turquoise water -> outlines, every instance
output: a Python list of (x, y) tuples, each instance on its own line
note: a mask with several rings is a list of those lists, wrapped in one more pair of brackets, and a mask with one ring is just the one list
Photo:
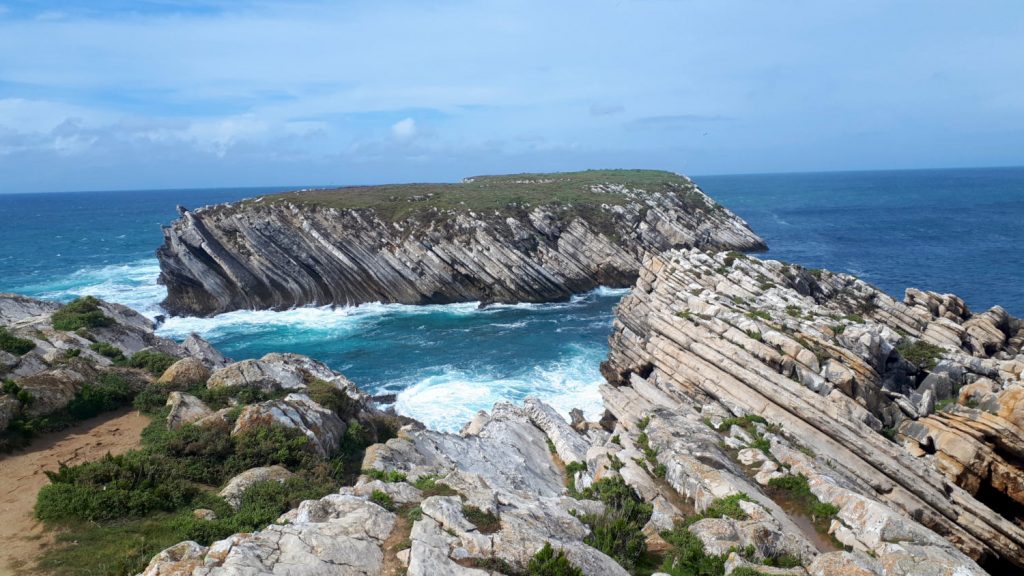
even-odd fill
[[(195, 330), (236, 359), (256, 357), (270, 351), (291, 351), (319, 358), (373, 393), (397, 393), (397, 409), (438, 428), (455, 429), (477, 410), (489, 408), (498, 399), (519, 400), (532, 393), (541, 396), (563, 411), (579, 406), (592, 417), (600, 413), (598, 364), (606, 354), (613, 307), (624, 292), (601, 289), (564, 303), (477, 308), (474, 303), (420, 307), (372, 304), (355, 308), (305, 308), (282, 312), (234, 312), (209, 319), (169, 318), (160, 328), (161, 334), (178, 339)], [(704, 190), (745, 218), (771, 245), (770, 257), (855, 273), (897, 296), (908, 286), (958, 293), (974, 310), (1000, 304), (1019, 316), (1024, 313), (1024, 169), (959, 170), (695, 177)], [(155, 282), (159, 270), (153, 253), (161, 241), (160, 226), (176, 218), (175, 207), (233, 201), (275, 189), (240, 189), (0, 195), (0, 290), (66, 300), (85, 293), (124, 303), (154, 318), (165, 290)]]

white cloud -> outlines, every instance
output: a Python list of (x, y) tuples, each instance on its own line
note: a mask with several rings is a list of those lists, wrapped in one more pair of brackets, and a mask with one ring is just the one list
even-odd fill
[(411, 118), (406, 118), (397, 122), (391, 126), (391, 131), (394, 138), (400, 141), (407, 141), (412, 139), (417, 134), (417, 128), (415, 120)]

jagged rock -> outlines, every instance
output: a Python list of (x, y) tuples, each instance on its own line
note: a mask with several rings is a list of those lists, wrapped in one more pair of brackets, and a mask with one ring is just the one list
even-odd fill
[[(742, 220), (704, 195), (688, 178), (662, 172), (660, 183), (580, 184), (581, 193), (598, 193), (596, 200), (533, 206), (511, 206), (492, 211), (419, 208), (414, 203), (408, 215), (394, 222), (372, 208), (336, 209), (305, 200), (302, 192), (273, 200), (230, 204), (183, 212), (181, 218), (164, 229), (165, 242), (158, 252), (162, 283), (169, 287), (164, 307), (175, 314), (207, 315), (237, 309), (285, 308), (315, 303), (349, 305), (378, 301), (414, 304), (468, 301), (506, 302), (562, 300), (600, 285), (625, 287), (632, 284), (644, 253), (682, 246), (743, 250), (764, 249), (764, 244)], [(533, 193), (537, 183), (502, 183)], [(484, 184), (451, 185), (452, 190)]]
[[(1024, 565), (1024, 530), (971, 496), (984, 483), (1012, 498), (1021, 496), (1022, 471), (1014, 466), (1024, 445), (1013, 423), (996, 415), (958, 407), (920, 418), (932, 405), (925, 392), (939, 394), (975, 378), (1007, 373), (1020, 351), (1007, 345), (998, 351), (960, 343), (971, 312), (956, 298), (908, 290), (905, 304), (852, 277), (744, 257), (727, 258), (691, 250), (652, 256), (640, 274), (636, 288), (618, 305), (610, 356), (601, 371), (614, 387), (602, 387), (606, 407), (627, 431), (645, 416), (653, 417), (646, 432), (671, 485), (698, 504), (739, 490), (750, 494), (780, 523), (786, 515), (759, 499), (755, 482), (740, 489), (730, 462), (711, 455), (719, 441), (746, 447), (743, 433), (706, 438), (689, 423), (700, 422), (694, 408), (718, 404), (734, 415), (755, 414), (780, 427), (785, 435), (767, 434), (774, 460), (809, 477), (813, 493), (840, 508), (834, 536), (873, 553), (896, 573), (925, 573), (937, 559), (966, 573), (982, 573), (971, 559)], [(919, 340), (943, 347), (934, 367), (910, 365), (896, 349)], [(877, 433), (883, 426), (921, 443), (910, 453)], [(1020, 334), (1021, 321), (997, 314), (991, 322), (1005, 332)], [(860, 540), (878, 528), (882, 513), (893, 530), (867, 543)], [(812, 459), (789, 445), (793, 441), (828, 460)], [(989, 343), (999, 340), (986, 328)], [(918, 392), (918, 407), (909, 399)]]
[(364, 499), (351, 496), (332, 495), (320, 500), (303, 502), (291, 523), (286, 525), (273, 525), (252, 534), (237, 534), (206, 547), (190, 542), (179, 544), (157, 555), (150, 563), (142, 576), (194, 575), (211, 576), (240, 576), (244, 574), (279, 574), (377, 576), (381, 573), (384, 559), (381, 546), (395, 524), (395, 515)]
[(218, 495), (236, 510), (241, 506), (242, 499), (244, 492), (252, 486), (261, 482), (274, 481), (282, 483), (295, 475), (282, 466), (274, 465), (275, 466), (252, 468), (232, 477)]
[(552, 442), (559, 457), (565, 462), (585, 462), (589, 444), (581, 435), (552, 408), (533, 397), (525, 399), (524, 408), (532, 423), (542, 430)]
[(396, 504), (408, 504), (421, 502), (423, 499), (423, 495), (421, 491), (413, 486), (405, 482), (384, 482), (380, 480), (370, 480), (368, 481), (361, 481), (351, 488), (351, 492), (357, 496), (370, 497), (375, 491), (379, 491), (388, 494)]
[(159, 385), (174, 389), (179, 389), (183, 390), (198, 385), (204, 385), (210, 376), (211, 372), (203, 363), (200, 359), (192, 357), (187, 357), (177, 361), (165, 370), (157, 382)]
[(330, 383), (353, 398), (363, 403), (367, 402), (369, 397), (363, 393), (348, 379), (332, 370), (322, 363), (305, 356), (294, 354), (270, 353), (257, 360), (246, 360), (231, 364), (212, 373), (207, 382), (207, 386), (211, 389), (224, 387), (233, 388), (248, 388), (270, 392), (278, 390), (304, 390), (312, 381), (320, 380)]
[(166, 406), (171, 407), (167, 417), (167, 427), (170, 429), (177, 429), (186, 424), (192, 423), (203, 419), (212, 414), (212, 411), (199, 399), (191, 395), (185, 393), (174, 391), (169, 394)]
[(882, 565), (875, 559), (861, 552), (837, 551), (818, 555), (806, 569), (811, 576), (880, 576), (884, 574)]
[(293, 393), (280, 400), (273, 400), (247, 406), (239, 416), (231, 433), (233, 436), (244, 433), (255, 428), (276, 425), (297, 429), (308, 437), (311, 445), (321, 457), (327, 458), (334, 454), (339, 447), (347, 427), (337, 414), (313, 401), (306, 395)]
[(189, 356), (200, 360), (203, 364), (211, 369), (224, 368), (230, 361), (226, 358), (208, 342), (197, 334), (192, 333), (183, 341), (182, 346)]
[(803, 567), (783, 568), (762, 565), (753, 563), (745, 560), (738, 554), (731, 552), (726, 560), (724, 574), (728, 576), (734, 573), (738, 569), (744, 568), (750, 571), (756, 572), (758, 575), (771, 576), (807, 576), (807, 571)]

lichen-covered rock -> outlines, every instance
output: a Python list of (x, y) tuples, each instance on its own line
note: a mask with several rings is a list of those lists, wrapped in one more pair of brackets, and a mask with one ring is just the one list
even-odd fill
[(183, 390), (198, 385), (205, 385), (211, 373), (201, 359), (193, 357), (186, 357), (176, 362), (167, 368), (157, 381), (158, 385), (173, 389)]
[(169, 394), (166, 404), (170, 409), (166, 419), (168, 428), (174, 430), (179, 428), (187, 424), (202, 420), (213, 413), (206, 404), (196, 397), (186, 393), (175, 391)]
[(282, 483), (295, 475), (291, 472), (278, 464), (273, 466), (253, 468), (245, 471), (231, 478), (218, 495), (236, 510), (241, 506), (242, 499), (244, 492), (254, 485), (261, 482), (274, 481)]
[(368, 397), (363, 393), (348, 379), (332, 370), (322, 363), (302, 355), (283, 353), (270, 353), (258, 359), (240, 361), (226, 366), (212, 373), (207, 382), (208, 388), (247, 388), (269, 392), (280, 390), (303, 391), (311, 383), (318, 380), (328, 382), (355, 399), (365, 402)]
[(321, 406), (305, 395), (293, 393), (280, 400), (273, 400), (247, 406), (239, 416), (231, 433), (234, 436), (258, 428), (278, 425), (299, 430), (309, 438), (310, 444), (318, 455), (326, 459), (338, 450), (347, 427), (337, 414), (330, 410)]

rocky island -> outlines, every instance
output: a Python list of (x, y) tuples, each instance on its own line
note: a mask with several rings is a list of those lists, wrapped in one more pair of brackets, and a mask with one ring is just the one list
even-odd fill
[(180, 209), (182, 217), (164, 230), (165, 242), (157, 252), (161, 268), (160, 280), (169, 290), (163, 307), (175, 315), (206, 315), (239, 309), (279, 309), (312, 304), (353, 305), (370, 302), (417, 304), (464, 302), (541, 302), (562, 300), (599, 286), (627, 287), (633, 284), (645, 252), (687, 247), (748, 251), (765, 249), (764, 243), (742, 220), (701, 192), (688, 178), (663, 171), (613, 170), (569, 173), (475, 177), (456, 184), (419, 184), (299, 191), (193, 210)]
[[(1024, 322), (998, 307), (974, 313), (956, 296), (909, 289), (901, 302), (853, 276), (744, 255), (730, 248), (757, 248), (761, 241), (731, 214), (704, 201), (667, 219), (663, 192), (640, 201), (627, 195), (613, 215), (637, 214), (631, 234), (594, 231), (601, 218), (558, 219), (560, 234), (519, 253), (518, 265), (564, 263), (566, 234), (622, 256), (615, 273), (636, 282), (617, 308), (600, 390), (606, 411), (599, 421), (567, 420), (538, 399), (494, 405), (453, 434), (434, 431), (381, 408), (345, 376), (310, 358), (283, 353), (233, 363), (196, 336), (180, 344), (156, 338), (146, 320), (119, 306), (89, 299), (60, 305), (9, 295), (0, 298), (5, 439), (18, 438), (50, 414), (72, 414), (97, 396), (134, 405), (154, 418), (137, 451), (55, 471), (39, 496), (35, 515), (77, 542), (101, 542), (94, 551), (67, 545), (45, 555), (44, 568), (85, 561), (102, 573), (219, 576), (251, 574), (470, 576), (653, 574), (839, 576), (1015, 574), (1024, 566)], [(369, 214), (356, 207), (303, 206), (285, 197), (184, 213), (163, 247), (165, 281), (219, 262), (249, 262), (249, 272), (287, 261), (297, 267), (275, 274), (267, 300), (246, 299), (243, 305), (289, 305), (289, 298), (327, 298), (317, 281), (296, 293), (284, 287), (311, 272), (280, 252), (281, 238), (248, 230), (246, 238), (278, 238), (268, 244), (223, 244), (242, 224), (267, 232), (297, 225), (296, 242), (308, 243), (336, 218), (350, 224)], [(199, 314), (243, 304), (241, 291), (220, 274), (180, 289)], [(479, 239), (509, 239), (480, 224), (472, 235), (430, 243), (469, 258), (488, 253)], [(448, 298), (479, 296), (479, 277), (462, 276)], [(393, 255), (425, 244), (410, 230)], [(392, 222), (406, 222), (407, 201), (394, 201)], [(523, 298), (507, 283), (488, 297)], [(597, 280), (593, 267), (572, 281)], [(458, 207), (456, 220), (476, 217)], [(480, 264), (494, 275), (503, 267)]]

